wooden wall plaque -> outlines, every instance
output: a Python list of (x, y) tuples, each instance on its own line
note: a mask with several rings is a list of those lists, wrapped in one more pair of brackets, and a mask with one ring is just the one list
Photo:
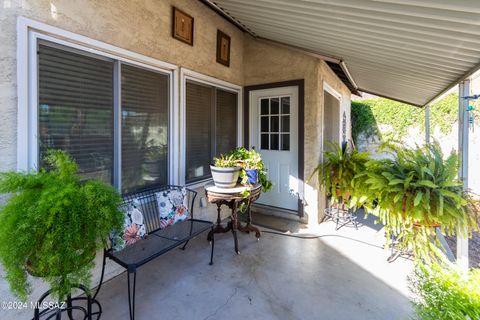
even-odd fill
[(217, 62), (226, 66), (229, 67), (230, 63), (230, 55), (231, 37), (219, 30), (217, 30), (217, 55), (216, 60)]
[(194, 24), (194, 18), (191, 16), (175, 7), (173, 7), (173, 17), (172, 36), (176, 39), (193, 46)]

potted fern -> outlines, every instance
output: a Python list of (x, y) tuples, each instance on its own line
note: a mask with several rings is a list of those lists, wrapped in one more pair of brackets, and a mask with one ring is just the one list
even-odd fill
[(345, 142), (341, 147), (338, 143), (328, 142), (329, 151), (324, 152), (324, 161), (316, 167), (312, 175), (318, 174), (318, 180), (320, 184), (331, 198), (338, 203), (346, 203), (351, 207), (360, 205), (365, 202), (367, 198), (363, 192), (363, 179), (359, 179), (366, 169), (366, 164), (369, 159), (369, 154), (365, 152), (360, 152), (354, 148), (349, 148)]
[[(478, 212), (472, 204), (469, 196), (462, 190), (462, 182), (457, 179), (458, 163), (457, 155), (453, 153), (445, 159), (437, 142), (420, 148), (411, 149), (392, 144), (387, 145), (385, 149), (392, 155), (391, 159), (379, 161), (371, 160), (367, 165), (365, 184), (370, 193), (369, 197), (375, 200), (376, 205), (368, 211), (378, 216), (385, 227), (388, 240), (393, 235), (397, 239), (400, 250), (412, 250), (415, 257), (427, 261), (433, 261), (442, 256), (435, 229), (439, 228), (444, 234), (451, 235), (458, 233), (468, 235), (474, 230), (478, 230), (477, 219)], [(375, 171), (369, 168), (376, 167)]]
[(94, 180), (83, 182), (77, 174), (78, 167), (71, 157), (63, 151), (49, 151), (43, 162), (46, 168), (33, 173), (17, 172), (0, 173), (0, 193), (11, 195), (0, 208), (0, 261), (3, 266), (11, 291), (18, 297), (25, 301), (30, 291), (28, 274), (43, 278), (50, 285), (52, 292), (58, 299), (63, 300), (77, 284), (84, 284), (88, 289), (96, 250), (101, 248), (105, 245), (111, 230), (121, 228), (123, 224), (123, 214), (120, 210), (121, 198), (114, 188), (102, 182)]

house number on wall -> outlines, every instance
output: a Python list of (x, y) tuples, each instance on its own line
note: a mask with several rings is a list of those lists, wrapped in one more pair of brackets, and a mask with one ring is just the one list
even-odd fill
[(346, 140), (346, 132), (347, 130), (346, 131), (347, 122), (346, 124), (347, 120), (346, 113), (344, 110), (342, 120), (342, 141), (345, 142)]

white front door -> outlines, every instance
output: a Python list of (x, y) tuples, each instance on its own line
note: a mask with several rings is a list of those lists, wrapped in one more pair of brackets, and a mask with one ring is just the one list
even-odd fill
[(249, 99), (250, 111), (250, 148), (254, 148), (260, 152), (268, 170), (269, 178), (274, 183), (271, 191), (263, 194), (256, 203), (292, 210), (298, 212), (298, 195), (300, 182), (298, 178), (298, 86), (291, 86), (251, 91)]

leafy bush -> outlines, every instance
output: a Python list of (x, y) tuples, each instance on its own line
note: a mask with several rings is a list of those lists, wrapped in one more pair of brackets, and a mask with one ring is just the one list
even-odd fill
[(99, 181), (81, 182), (77, 172), (78, 167), (69, 155), (61, 151), (49, 151), (44, 161), (47, 168), (34, 173), (10, 172), (0, 174), (0, 193), (10, 193), (11, 197), (0, 208), (0, 261), (4, 267), (7, 280), (13, 293), (23, 300), (27, 298), (30, 289), (27, 273), (44, 277), (57, 297), (62, 299), (71, 292), (72, 286), (79, 284), (89, 286), (95, 251), (105, 245), (110, 231), (121, 227), (123, 223), (123, 214), (120, 210), (121, 198), (114, 188)]
[(428, 261), (442, 256), (438, 249), (438, 243), (435, 243), (435, 227), (439, 226), (443, 233), (450, 235), (457, 233), (463, 234), (478, 230), (477, 219), (478, 214), (471, 202), (467, 194), (463, 193), (462, 184), (457, 178), (458, 161), (457, 157), (453, 152), (445, 161), (438, 142), (421, 148), (411, 149), (391, 144), (385, 148), (392, 154), (393, 159), (369, 161), (365, 172), (358, 175), (357, 179), (363, 178), (368, 192), (367, 197), (375, 202), (370, 205), (368, 211), (378, 216), (385, 226), (388, 240), (394, 234), (399, 242), (400, 249), (413, 250), (416, 257)]
[(480, 319), (480, 269), (472, 269), (465, 275), (453, 266), (436, 264), (428, 265), (422, 265), (420, 264), (416, 266), (414, 274), (410, 279), (410, 288), (414, 296), (414, 302), (416, 314), (419, 319), (430, 320), (436, 320), (440, 319), (449, 320), (453, 320)]
[[(355, 141), (362, 132), (368, 136), (375, 134), (381, 137), (383, 141), (396, 140), (401, 140), (408, 132), (408, 128), (418, 126), (423, 132), (425, 120), (425, 113), (423, 109), (410, 105), (383, 98), (369, 99), (352, 101), (352, 134)], [(442, 133), (447, 134), (451, 131), (453, 124), (457, 121), (458, 113), (458, 93), (452, 93), (435, 103), (431, 105), (430, 112), (431, 124), (438, 126)], [(391, 130), (381, 129), (382, 125), (391, 127)]]

